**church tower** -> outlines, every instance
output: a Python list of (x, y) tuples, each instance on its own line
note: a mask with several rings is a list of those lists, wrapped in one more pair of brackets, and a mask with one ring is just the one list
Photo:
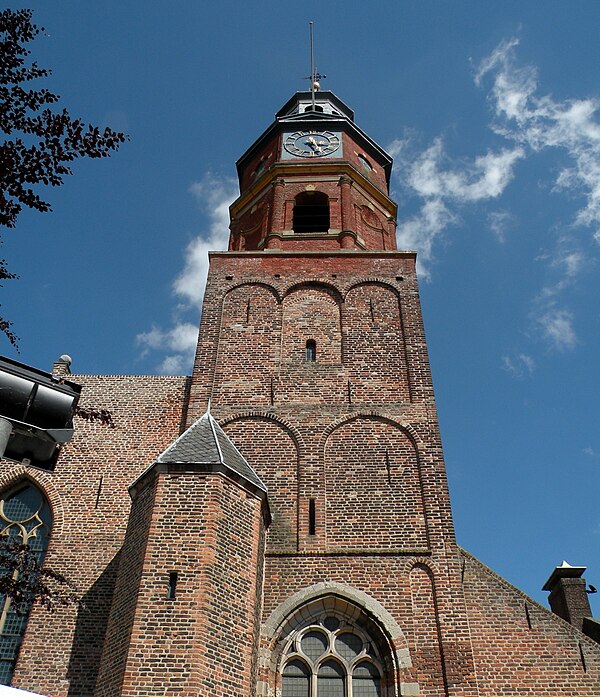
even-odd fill
[(48, 614), (33, 606), (28, 621), (5, 608), (0, 623), (0, 681), (53, 697), (453, 697), (600, 696), (600, 623), (590, 618), (582, 567), (558, 566), (547, 581), (554, 615), (456, 545), (418, 291), (414, 252), (395, 249), (396, 206), (389, 196), (391, 158), (355, 124), (352, 111), (332, 92), (297, 93), (238, 162), (240, 197), (232, 204), (229, 250), (212, 252), (193, 376), (139, 376), (71, 375), (89, 403), (112, 410), (115, 429), (83, 422), (51, 473), (30, 467), (30, 462), (0, 462), (0, 517), (6, 534), (34, 540), (49, 567), (77, 580), (85, 604)]
[(333, 685), (331, 695), (349, 694), (355, 681), (354, 695), (444, 694), (450, 684), (454, 695), (474, 695), (473, 666), (464, 605), (459, 589), (461, 568), (453, 528), (418, 293), (414, 252), (397, 251), (395, 237), (396, 205), (388, 196), (392, 159), (354, 123), (354, 114), (333, 92), (299, 92), (277, 113), (275, 121), (237, 162), (241, 196), (232, 204), (229, 251), (212, 252), (187, 418), (191, 424), (211, 402), (215, 417), (266, 485), (272, 518), (265, 553), (263, 628), (258, 694), (272, 695), (315, 694), (319, 681)]

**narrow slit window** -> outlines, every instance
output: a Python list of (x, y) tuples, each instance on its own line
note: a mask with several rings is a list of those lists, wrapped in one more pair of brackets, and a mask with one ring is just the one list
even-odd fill
[(309, 498), (309, 535), (313, 537), (316, 533), (316, 504), (314, 498)]
[(178, 578), (178, 572), (169, 572), (169, 579), (167, 595), (167, 599), (172, 600), (176, 599), (176, 590)]
[(316, 362), (316, 342), (311, 339), (306, 341), (306, 361), (311, 362)]
[(319, 192), (303, 192), (296, 197), (293, 212), (293, 231), (296, 233), (311, 233), (328, 232), (330, 225), (330, 217), (329, 200), (326, 194)]

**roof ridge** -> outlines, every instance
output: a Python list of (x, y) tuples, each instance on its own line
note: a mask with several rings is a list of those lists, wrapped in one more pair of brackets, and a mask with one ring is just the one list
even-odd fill
[(219, 460), (221, 464), (230, 466), (225, 461), (221, 447), (219, 441), (217, 433), (214, 427), (216, 422), (208, 410), (205, 415), (208, 417), (208, 421), (212, 432), (219, 457)]

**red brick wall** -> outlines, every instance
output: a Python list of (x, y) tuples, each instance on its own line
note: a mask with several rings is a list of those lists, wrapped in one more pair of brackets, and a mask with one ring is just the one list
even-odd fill
[[(257, 577), (261, 568), (259, 557), (264, 533), (260, 500), (221, 475), (184, 471), (148, 475), (149, 483), (136, 497), (125, 544), (108, 632), (97, 695), (101, 697), (118, 697), (175, 694), (226, 694), (235, 697), (247, 697), (255, 674), (257, 619), (261, 596), (257, 594)], [(166, 597), (170, 572), (178, 573), (175, 599)]]
[(404, 431), (380, 418), (359, 417), (342, 423), (327, 437), (324, 456), (324, 497), (319, 501), (321, 510), (325, 509), (324, 520), (326, 545), (329, 550), (357, 550), (363, 548), (371, 550), (397, 550), (411, 548), (427, 548), (428, 544), (418, 459), (414, 445)]
[[(274, 520), (267, 537), (263, 619), (295, 592), (324, 581), (348, 583), (379, 601), (402, 627), (414, 665), (399, 677), (403, 682), (422, 682), (425, 695), (444, 694), (446, 682), (453, 695), (476, 695), (467, 623), (421, 316), (412, 253), (290, 253), (270, 251), (259, 253), (213, 254), (203, 310), (201, 336), (191, 391), (189, 420), (200, 414), (211, 396), (213, 412), (267, 486)], [(317, 361), (305, 361), (306, 339), (316, 340)], [(278, 668), (271, 666), (266, 682), (275, 689)], [(315, 505), (315, 535), (309, 528), (310, 499)], [(246, 390), (246, 376), (258, 389)], [(253, 327), (266, 327), (254, 337)], [(248, 298), (252, 314), (246, 322)]]
[(29, 477), (46, 493), (53, 511), (54, 524), (45, 564), (72, 580), (83, 597), (85, 607), (77, 611), (72, 607), (62, 609), (53, 614), (36, 607), (31, 614), (13, 681), (14, 685), (55, 697), (92, 694), (97, 675), (115, 581), (118, 556), (124, 537), (130, 508), (129, 485), (179, 434), (188, 379), (179, 377), (125, 376), (94, 376), (74, 375), (69, 378), (83, 385), (81, 404), (111, 410), (116, 425), (115, 429), (77, 419), (74, 438), (61, 454), (55, 472), (48, 473), (5, 461), (0, 464), (0, 487), (10, 486), (24, 476)]
[(442, 641), (434, 580), (431, 570), (423, 564), (417, 564), (410, 570), (409, 579), (411, 597), (412, 639), (413, 659), (416, 669), (416, 679), (419, 684), (421, 697), (434, 697), (445, 694), (447, 690), (445, 668), (441, 653)]
[[(282, 366), (304, 364), (306, 360), (306, 340), (315, 340), (317, 361), (321, 365), (341, 365), (342, 344), (340, 306), (338, 298), (329, 288), (312, 285), (293, 288), (285, 295), (282, 308), (282, 349), (281, 360)], [(309, 395), (303, 395), (300, 401), (313, 401)]]
[[(300, 557), (268, 554), (265, 572), (265, 598), (264, 619), (268, 619), (278, 606), (297, 592), (323, 582), (347, 584), (378, 602), (390, 613), (402, 630), (403, 637), (396, 639), (395, 650), (409, 652), (411, 666), (401, 666), (396, 677), (399, 683), (418, 683), (422, 694), (428, 697), (451, 695), (455, 697), (475, 697), (478, 693), (471, 653), (470, 640), (462, 590), (457, 580), (459, 576), (458, 556), (450, 554), (444, 559), (433, 560), (406, 555), (348, 554), (343, 555), (313, 554)], [(263, 678), (272, 687), (276, 686), (281, 665), (279, 661), (263, 673)], [(274, 645), (265, 645), (264, 650), (268, 656)], [(390, 694), (403, 694), (392, 690)]]
[(250, 457), (256, 470), (269, 491), (269, 505), (273, 519), (268, 533), (269, 549), (281, 551), (293, 551), (297, 550), (298, 522), (297, 490), (298, 486), (298, 449), (291, 433), (285, 426), (268, 419), (254, 416), (237, 418), (225, 425), (225, 431), (246, 458)]
[(280, 335), (281, 317), (278, 307), (277, 297), (272, 288), (255, 282), (232, 288), (224, 297), (218, 346), (218, 354), (215, 372), (214, 397), (215, 402), (234, 406), (240, 402), (265, 406), (270, 404), (271, 379), (279, 360), (280, 344), (277, 339)]
[[(95, 693), (100, 697), (121, 695), (129, 686), (124, 686), (126, 668), (132, 640), (139, 635), (139, 626), (134, 631), (134, 623), (138, 606), (138, 596), (142, 589), (145, 559), (156, 499), (157, 480), (155, 479), (143, 489), (133, 502), (124, 544), (118, 556), (117, 580), (115, 586), (112, 606), (104, 643), (104, 648), (99, 665), (99, 673)], [(162, 598), (156, 602), (152, 612), (146, 608), (148, 617), (155, 618), (155, 611), (159, 615), (164, 607), (164, 587)], [(136, 670), (131, 666), (128, 675)], [(164, 571), (161, 579), (165, 586)]]
[[(359, 171), (376, 185), (381, 190), (387, 193), (388, 189), (384, 170), (370, 154), (366, 153), (364, 149), (348, 134), (344, 133), (342, 139), (344, 160), (348, 161)], [(365, 157), (371, 164), (374, 169), (370, 170), (364, 166), (363, 162), (359, 159), (359, 155)]]
[(506, 697), (516, 695), (542, 697), (563, 697), (567, 695), (598, 697), (600, 693), (600, 646), (572, 626), (542, 607), (469, 555), (465, 554), (464, 590), (467, 603), (474, 655), (481, 697)]

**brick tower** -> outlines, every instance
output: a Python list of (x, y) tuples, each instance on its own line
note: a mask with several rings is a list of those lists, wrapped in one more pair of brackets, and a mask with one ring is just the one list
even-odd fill
[[(415, 272), (415, 253), (397, 251), (395, 237), (396, 206), (387, 193), (392, 159), (355, 124), (352, 111), (331, 92), (297, 93), (278, 113), (274, 122), (237, 162), (241, 195), (232, 205), (229, 252), (212, 252), (189, 407), (190, 423), (212, 402), (214, 415), (266, 485), (273, 518), (266, 548), (263, 618), (270, 630), (262, 635), (260, 691), (269, 695), (284, 682), (326, 680), (351, 679), (344, 658), (332, 649), (328, 675), (320, 676), (301, 647), (305, 631), (314, 642), (336, 643), (323, 622), (353, 627), (373, 650), (358, 673), (385, 686), (386, 694), (440, 694), (451, 685), (455, 695), (474, 695), (473, 667), (463, 599), (459, 592), (461, 568), (453, 530)], [(298, 651), (282, 672), (282, 651)], [(329, 602), (332, 619), (322, 608)], [(416, 650), (409, 652), (408, 633)]]
[(546, 610), (456, 545), (415, 272), (415, 253), (395, 249), (396, 206), (389, 197), (390, 157), (354, 124), (353, 112), (331, 92), (297, 93), (238, 162), (241, 196), (232, 204), (229, 251), (212, 252), (193, 376), (73, 376), (89, 403), (112, 410), (116, 429), (82, 423), (51, 473), (13, 462), (0, 462), (0, 515), (5, 529), (43, 526), (48, 565), (77, 580), (86, 606), (49, 615), (34, 606), (27, 623), (10, 615), (6, 599), (0, 625), (0, 680), (51, 697), (391, 697), (599, 697), (600, 686), (600, 623), (590, 618), (582, 567), (558, 566), (546, 584), (560, 617)]

